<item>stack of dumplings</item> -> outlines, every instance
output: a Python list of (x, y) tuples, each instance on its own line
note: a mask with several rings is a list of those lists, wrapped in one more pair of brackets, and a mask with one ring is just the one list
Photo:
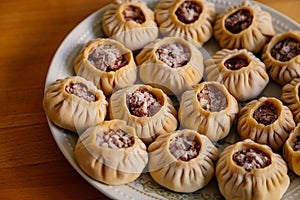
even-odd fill
[[(75, 159), (82, 170), (93, 179), (108, 185), (123, 185), (135, 180), (147, 171), (156, 183), (172, 191), (182, 193), (192, 193), (205, 187), (215, 177), (218, 183), (219, 190), (226, 199), (281, 199), (291, 183), (288, 174), (289, 169), (299, 176), (300, 170), (300, 117), (300, 30), (276, 34), (272, 24), (272, 16), (255, 3), (247, 1), (217, 13), (216, 4), (203, 0), (160, 0), (152, 11), (145, 2), (137, 0), (116, 0), (105, 9), (101, 24), (105, 36), (88, 41), (74, 59), (74, 75), (59, 79), (47, 86), (44, 96), (43, 105), (47, 117), (56, 125), (79, 135), (74, 152)], [(206, 42), (213, 40), (221, 47), (208, 58), (204, 58), (203, 53)], [(278, 84), (282, 89), (280, 98), (265, 96), (264, 90), (271, 84)], [(233, 142), (223, 150), (217, 148), (228, 141)]]

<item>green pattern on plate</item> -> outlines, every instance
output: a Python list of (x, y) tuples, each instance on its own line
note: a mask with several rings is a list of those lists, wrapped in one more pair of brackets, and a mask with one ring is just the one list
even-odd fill
[[(193, 199), (200, 200), (209, 200), (207, 199), (214, 200), (218, 200), (223, 199), (223, 198), (219, 192), (213, 193), (210, 192), (212, 191), (201, 190), (191, 193), (178, 193), (168, 190), (165, 188), (159, 185), (153, 180), (149, 174), (150, 173), (146, 173), (141, 176), (132, 184), (128, 185), (130, 187), (142, 193), (143, 194), (148, 196), (150, 194), (157, 195), (164, 198), (168, 199), (189, 200), (195, 200)], [(217, 184), (215, 183), (217, 182), (213, 181), (209, 184)], [(154, 196), (152, 198), (156, 199), (160, 199)], [(217, 189), (217, 185), (215, 185), (216, 190)]]

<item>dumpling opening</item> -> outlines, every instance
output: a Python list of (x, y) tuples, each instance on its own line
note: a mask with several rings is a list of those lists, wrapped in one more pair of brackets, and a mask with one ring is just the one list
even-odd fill
[(213, 84), (206, 84), (202, 89), (197, 95), (197, 98), (199, 102), (201, 107), (205, 110), (211, 112), (219, 112), (227, 107), (227, 100), (226, 96), (222, 90), (220, 88)]
[(111, 148), (114, 149), (127, 148), (133, 146), (134, 142), (134, 137), (130, 134), (123, 130), (119, 129), (113, 130), (115, 129), (109, 129), (108, 131), (104, 131), (96, 134), (96, 139), (95, 141), (96, 145), (103, 147)]
[(190, 60), (191, 56), (191, 52), (190, 52), (189, 48), (184, 45), (180, 43), (173, 43), (169, 44), (164, 44), (159, 47), (156, 51), (156, 54), (157, 58), (172, 68), (177, 68), (185, 66)]
[(278, 119), (279, 115), (277, 107), (271, 102), (267, 101), (266, 101), (259, 107), (255, 110), (253, 114), (253, 118), (259, 123), (266, 125), (269, 125), (273, 123)]
[(249, 61), (248, 60), (245, 56), (241, 55), (238, 55), (234, 57), (226, 60), (224, 64), (224, 65), (227, 69), (235, 71), (236, 70), (238, 70), (244, 67), (247, 67), (249, 65)]
[(197, 141), (195, 140), (195, 136), (187, 136), (181, 135), (171, 139), (169, 145), (169, 150), (171, 153), (177, 160), (188, 161), (198, 156), (201, 148), (201, 144)]
[(94, 66), (98, 69), (105, 72), (116, 71), (121, 68), (129, 64), (125, 57), (122, 51), (116, 46), (112, 44), (101, 44), (96, 47), (90, 50), (88, 58), (88, 61)]
[(201, 15), (202, 11), (202, 7), (197, 2), (191, 1), (184, 1), (177, 9), (175, 13), (177, 17), (181, 22), (185, 24), (189, 24), (193, 23), (198, 20), (200, 15)]
[(294, 143), (293, 150), (296, 151), (300, 151), (300, 136), (297, 136), (295, 142)]
[(139, 24), (143, 24), (146, 21), (145, 16), (142, 10), (138, 7), (131, 5), (127, 6), (126, 6), (122, 13), (125, 20), (128, 21), (133, 21)]
[(288, 37), (276, 43), (272, 49), (271, 50), (271, 56), (275, 59), (279, 61), (284, 62), (288, 61), (297, 56), (300, 54), (300, 42), (290, 37)]
[(128, 93), (126, 97), (127, 99), (127, 103), (130, 113), (138, 117), (151, 117), (155, 115), (161, 108), (162, 104), (153, 93), (144, 88), (141, 88), (134, 91)]
[(251, 13), (248, 9), (243, 8), (238, 10), (229, 16), (225, 19), (225, 26), (227, 30), (234, 34), (236, 34), (241, 32), (249, 27), (252, 23), (253, 17)]
[(72, 94), (89, 102), (93, 102), (97, 101), (97, 97), (96, 96), (93, 92), (89, 91), (87, 86), (86, 85), (82, 83), (78, 83), (70, 82), (69, 84), (65, 86), (65, 90), (68, 94)]
[(239, 166), (243, 167), (246, 171), (250, 172), (253, 169), (259, 169), (264, 168), (268, 166), (272, 163), (271, 158), (265, 153), (255, 148), (247, 148), (249, 149), (244, 149), (240, 151), (234, 153), (232, 158), (235, 163)]

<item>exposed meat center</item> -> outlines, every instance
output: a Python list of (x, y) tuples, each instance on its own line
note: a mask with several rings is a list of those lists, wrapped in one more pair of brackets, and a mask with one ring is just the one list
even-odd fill
[(297, 136), (296, 139), (293, 149), (295, 151), (300, 151), (300, 136)]
[(206, 110), (212, 112), (218, 112), (225, 109), (227, 106), (227, 99), (225, 94), (216, 86), (212, 84), (208, 84), (203, 87), (203, 89), (197, 94), (197, 98), (199, 102), (201, 107)]
[(276, 107), (273, 103), (269, 102), (265, 102), (264, 104), (259, 107), (259, 108), (255, 110), (253, 114), (253, 118), (259, 123), (266, 125), (269, 125), (276, 121), (278, 118), (278, 111)]
[(86, 85), (82, 83), (78, 83), (70, 82), (67, 86), (66, 84), (65, 90), (67, 93), (75, 95), (89, 102), (93, 102), (97, 101), (97, 99), (96, 95), (92, 92), (89, 91), (87, 86)]
[(247, 59), (240, 57), (234, 57), (232, 58), (231, 58), (225, 61), (224, 66), (225, 64), (225, 67), (231, 70), (238, 70), (244, 67), (247, 67), (249, 65), (249, 61), (248, 63)]
[(114, 149), (125, 148), (131, 147), (134, 143), (134, 138), (128, 133), (123, 130), (119, 129), (115, 130), (111, 129), (110, 130), (96, 134), (96, 144), (100, 146), (106, 147)]
[(249, 10), (245, 9), (241, 9), (232, 14), (227, 18), (225, 20), (225, 25), (226, 29), (235, 34), (239, 33), (244, 30), (248, 28), (251, 25), (253, 18)]
[(114, 45), (110, 44), (100, 44), (100, 45), (93, 49), (90, 53), (88, 57), (88, 60), (99, 70), (108, 72), (111, 71), (115, 71), (127, 65), (128, 63), (120, 49)]
[(173, 156), (177, 159), (179, 159), (183, 161), (188, 161), (192, 159), (193, 158), (197, 157), (201, 148), (201, 146), (195, 139), (194, 141), (194, 137), (181, 136), (177, 136), (177, 137), (172, 138), (169, 145), (169, 149)]
[(184, 1), (178, 8), (175, 13), (176, 14), (178, 19), (182, 22), (186, 24), (189, 24), (195, 22), (199, 17), (202, 12), (202, 8), (198, 3), (191, 1)]
[(257, 169), (266, 167), (271, 164), (271, 159), (268, 155), (261, 151), (257, 149), (250, 148), (248, 149), (239, 151), (233, 154), (233, 159), (238, 166), (240, 166), (244, 167), (245, 170), (249, 172), (253, 169)]
[(170, 67), (175, 68), (181, 67), (185, 65), (189, 62), (191, 55), (189, 49), (183, 45), (179, 43), (173, 43), (169, 44), (165, 44), (159, 47), (156, 51), (156, 55), (158, 59), (165, 63)]
[(300, 54), (300, 43), (296, 40), (292, 38), (287, 38), (283, 40), (278, 42), (272, 49), (271, 52), (272, 57), (275, 58), (275, 59), (283, 62), (288, 61), (293, 58)]
[(136, 90), (127, 94), (127, 102), (129, 109), (131, 113), (132, 114), (138, 117), (150, 117), (154, 115), (161, 109), (162, 105), (152, 93), (145, 89), (140, 89)]
[(145, 16), (142, 10), (139, 8), (135, 6), (129, 5), (131, 6), (128, 6), (124, 9), (122, 14), (123, 14), (125, 20), (128, 21), (133, 21), (139, 24), (141, 24), (145, 22), (146, 20), (145, 21)]

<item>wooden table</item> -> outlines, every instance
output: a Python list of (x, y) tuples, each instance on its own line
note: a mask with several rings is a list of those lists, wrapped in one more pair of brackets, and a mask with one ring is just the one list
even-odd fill
[[(57, 146), (48, 127), (42, 107), (42, 101), (45, 78), (51, 60), (56, 50), (67, 34), (81, 21), (86, 17), (112, 0), (89, 1), (85, 0), (50, 0), (46, 1), (38, 0), (1, 0), (0, 7), (0, 111), (0, 199), (10, 200), (21, 199), (85, 199), (89, 200), (96, 199), (106, 199), (106, 197), (87, 183), (84, 179), (80, 177), (63, 156)], [(278, 10), (300, 23), (300, 0), (260, 0), (265, 4)]]

